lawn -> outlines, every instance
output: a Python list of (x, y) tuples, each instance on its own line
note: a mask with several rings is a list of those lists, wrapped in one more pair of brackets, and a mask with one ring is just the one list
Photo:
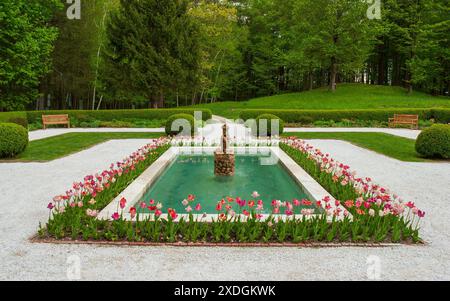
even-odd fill
[(214, 114), (234, 119), (238, 118), (241, 110), (246, 109), (256, 109), (260, 108), (269, 109), (300, 109), (323, 110), (342, 109), (346, 110), (359, 109), (411, 108), (450, 107), (450, 97), (437, 97), (418, 92), (408, 95), (405, 89), (399, 87), (353, 84), (340, 84), (336, 92), (334, 93), (329, 92), (327, 88), (322, 88), (300, 93), (291, 93), (253, 99), (241, 102), (221, 102), (210, 104), (197, 105), (197, 107), (211, 109)]
[(415, 151), (415, 140), (405, 138), (383, 133), (368, 133), (346, 132), (344, 133), (336, 132), (318, 133), (310, 132), (304, 133), (290, 133), (285, 136), (294, 136), (303, 139), (330, 139), (347, 141), (353, 144), (376, 152), (398, 160), (409, 162), (429, 162), (431, 161), (423, 158)]
[(30, 142), (26, 150), (15, 158), (12, 160), (23, 161), (49, 161), (63, 157), (89, 148), (100, 143), (115, 139), (146, 139), (157, 138), (161, 136), (161, 133), (70, 133), (62, 135), (56, 136)]

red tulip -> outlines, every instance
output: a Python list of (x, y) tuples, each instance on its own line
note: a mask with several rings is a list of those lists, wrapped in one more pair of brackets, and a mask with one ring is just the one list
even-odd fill
[(137, 211), (135, 207), (131, 207), (129, 213), (130, 211), (131, 218), (133, 219), (136, 215)]
[(121, 209), (124, 209), (126, 205), (127, 200), (124, 198), (121, 199), (119, 204)]
[(175, 219), (179, 216), (178, 215), (174, 209), (170, 208), (168, 209), (168, 213), (171, 218), (172, 219), (174, 220)]

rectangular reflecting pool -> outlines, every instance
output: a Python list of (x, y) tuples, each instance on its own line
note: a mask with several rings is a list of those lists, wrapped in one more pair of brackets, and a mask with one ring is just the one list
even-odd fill
[[(293, 178), (278, 159), (274, 164), (267, 164), (268, 154), (257, 153), (253, 154), (236, 154), (236, 170), (234, 176), (224, 177), (214, 175), (214, 154), (186, 154), (180, 153), (175, 156), (173, 160), (158, 177), (135, 205), (137, 209), (142, 201), (148, 203), (151, 199), (164, 205), (163, 211), (169, 208), (175, 209), (179, 213), (185, 213), (185, 207), (181, 202), (190, 194), (195, 195), (195, 201), (189, 204), (194, 208), (199, 202), (202, 208), (200, 213), (215, 214), (218, 201), (230, 197), (234, 198), (239, 197), (245, 200), (264, 200), (264, 209), (261, 213), (271, 213), (271, 200), (289, 201), (307, 199), (313, 201), (307, 192)], [(303, 207), (311, 210), (311, 206), (307, 207), (297, 206), (294, 211), (297, 215)], [(238, 205), (234, 201), (232, 204), (234, 211), (239, 212)], [(258, 191), (259, 197), (251, 197), (254, 191)], [(143, 209), (142, 213), (149, 213), (148, 209)]]

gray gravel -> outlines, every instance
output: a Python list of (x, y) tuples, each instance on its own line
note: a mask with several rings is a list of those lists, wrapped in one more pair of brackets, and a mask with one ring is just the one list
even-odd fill
[(423, 246), (399, 246), (384, 248), (359, 248), (355, 247), (314, 249), (308, 248), (194, 248), (159, 247), (132, 247), (36, 244), (28, 242), (28, 238), (36, 233), (38, 222), (47, 220), (48, 211), (45, 206), (53, 196), (65, 191), (73, 181), (81, 179), (84, 175), (106, 168), (110, 163), (121, 159), (146, 143), (146, 140), (113, 140), (79, 153), (48, 163), (0, 163), (0, 187), (3, 192), (0, 198), (1, 211), (0, 220), (0, 280), (68, 280), (68, 272), (72, 271), (71, 255), (80, 257), (81, 280), (308, 280), (368, 280), (367, 272), (370, 265), (366, 263), (369, 256), (378, 256), (380, 263), (380, 280), (450, 280), (450, 212), (448, 208), (450, 189), (450, 163), (408, 163), (396, 161), (341, 141), (328, 141), (314, 140), (314, 145), (328, 151), (337, 159), (347, 163), (362, 176), (370, 176), (380, 183), (388, 186), (406, 199), (414, 201), (427, 212), (422, 234), (429, 245)]
[(402, 129), (380, 128), (285, 128), (284, 131), (285, 133), (306, 132), (348, 132), (371, 133), (384, 133), (402, 137), (416, 140), (421, 131), (419, 130)]

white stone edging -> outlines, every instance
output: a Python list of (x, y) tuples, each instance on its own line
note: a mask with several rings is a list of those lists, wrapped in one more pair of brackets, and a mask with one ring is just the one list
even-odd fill
[[(173, 162), (177, 155), (182, 154), (202, 155), (203, 154), (213, 154), (217, 147), (176, 147), (174, 146), (169, 149), (151, 165), (134, 181), (108, 205), (98, 214), (97, 218), (103, 220), (112, 220), (112, 215), (117, 212), (122, 212), (125, 220), (132, 220), (129, 211), (143, 196), (169, 165)], [(343, 211), (346, 209), (341, 205), (336, 207), (334, 198), (290, 157), (279, 147), (234, 147), (235, 154), (255, 154), (259, 153), (274, 154), (277, 158), (270, 157), (270, 159), (278, 159), (294, 180), (313, 201), (323, 200), (325, 197), (329, 197), (332, 210), (339, 208)], [(194, 214), (194, 220), (200, 220), (209, 221), (218, 219), (219, 214)], [(261, 220), (265, 220), (271, 216), (285, 220), (292, 218), (303, 218), (303, 215), (296, 215), (292, 216), (263, 214)], [(150, 219), (154, 219), (154, 214), (146, 213), (139, 213), (140, 220)], [(127, 200), (126, 206), (123, 210), (119, 208), (119, 204), (122, 197)], [(183, 218), (187, 220), (190, 214), (179, 214), (179, 218)], [(240, 216), (243, 221), (247, 218), (244, 214)], [(162, 214), (160, 218), (167, 218), (167, 214)], [(335, 218), (338, 220), (343, 218), (342, 216)], [(331, 221), (333, 217), (326, 217)], [(316, 215), (312, 215), (305, 218), (310, 218)]]

